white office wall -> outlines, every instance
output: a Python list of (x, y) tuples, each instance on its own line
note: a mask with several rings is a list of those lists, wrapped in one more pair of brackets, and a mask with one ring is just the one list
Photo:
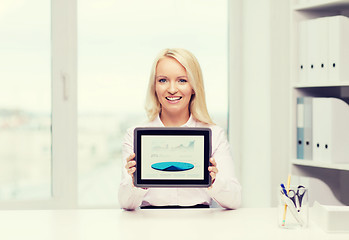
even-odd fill
[(242, 115), (243, 120), (242, 125), (242, 169), (243, 201), (243, 206), (265, 206), (269, 204), (270, 200), (270, 191), (269, 187), (271, 165), (269, 148), (270, 144), (270, 73), (270, 9), (270, 1), (261, 1), (245, 0), (243, 3), (243, 14), (242, 18), (243, 26), (243, 51), (242, 68), (243, 72), (242, 93), (243, 104)]
[[(267, 207), (276, 205), (276, 193), (277, 187), (283, 179), (287, 177), (288, 155), (287, 151), (288, 143), (288, 78), (289, 46), (288, 42), (289, 28), (289, 3), (275, 0), (264, 0), (258, 1), (248, 0), (240, 1), (236, 0), (231, 2), (230, 7), (231, 14), (230, 19), (230, 95), (235, 95), (230, 97), (230, 138), (235, 154), (238, 176), (243, 188), (243, 207)], [(240, 24), (234, 23), (240, 17)], [(240, 49), (236, 49), (240, 45)]]
[(271, 84), (270, 88), (271, 96), (271, 123), (271, 143), (270, 147), (271, 157), (271, 180), (270, 185), (271, 191), (271, 205), (276, 207), (277, 203), (278, 191), (281, 182), (285, 183), (289, 172), (290, 148), (290, 102), (291, 98), (290, 79), (290, 12), (291, 1), (287, 1), (271, 0), (271, 5), (272, 9), (270, 17), (271, 30), (271, 62), (270, 60)]

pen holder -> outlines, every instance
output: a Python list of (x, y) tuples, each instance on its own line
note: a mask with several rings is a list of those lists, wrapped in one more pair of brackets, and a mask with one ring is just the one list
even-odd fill
[(279, 227), (288, 229), (299, 228), (306, 228), (308, 225), (309, 212), (308, 197), (308, 189), (302, 186), (291, 186), (289, 190), (285, 189), (280, 189), (278, 193), (278, 223)]

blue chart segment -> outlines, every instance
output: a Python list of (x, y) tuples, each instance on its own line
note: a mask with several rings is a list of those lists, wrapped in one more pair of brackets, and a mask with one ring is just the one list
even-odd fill
[(151, 165), (152, 168), (157, 170), (164, 171), (184, 171), (189, 170), (195, 167), (194, 166), (194, 165), (189, 163), (181, 162), (159, 162), (161, 163), (156, 163)]

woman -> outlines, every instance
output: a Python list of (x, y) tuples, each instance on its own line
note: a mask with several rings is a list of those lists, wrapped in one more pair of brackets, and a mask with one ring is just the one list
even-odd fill
[(133, 152), (133, 132), (134, 128), (128, 130), (125, 136), (123, 147), (123, 162), (122, 179), (119, 190), (119, 201), (122, 208), (131, 210), (138, 207), (145, 208), (151, 206), (209, 206), (213, 199), (224, 208), (231, 209), (235, 209), (240, 205), (241, 199), (241, 188), (239, 183), (234, 176), (234, 170), (232, 158), (230, 152), (230, 147), (223, 129), (213, 124), (207, 110), (205, 98), (203, 80), (201, 70), (197, 60), (189, 51), (182, 49), (164, 49), (157, 57), (154, 62), (151, 73), (146, 100), (146, 109), (149, 120), (143, 127), (209, 127), (212, 131), (212, 155), (210, 159), (211, 165), (208, 169), (212, 179), (212, 185), (208, 188), (147, 188), (149, 189), (138, 188), (133, 185), (133, 174), (136, 169), (135, 155)]

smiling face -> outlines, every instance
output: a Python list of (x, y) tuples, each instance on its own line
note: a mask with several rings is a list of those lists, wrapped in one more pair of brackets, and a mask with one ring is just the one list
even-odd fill
[(161, 115), (161, 119), (164, 120), (164, 118), (170, 118), (178, 122), (184, 122), (183, 124), (188, 120), (189, 116), (189, 105), (191, 97), (194, 92), (190, 84), (189, 84), (186, 70), (178, 61), (170, 57), (166, 57), (159, 60), (156, 68), (155, 81), (155, 91), (159, 101), (162, 107)]

